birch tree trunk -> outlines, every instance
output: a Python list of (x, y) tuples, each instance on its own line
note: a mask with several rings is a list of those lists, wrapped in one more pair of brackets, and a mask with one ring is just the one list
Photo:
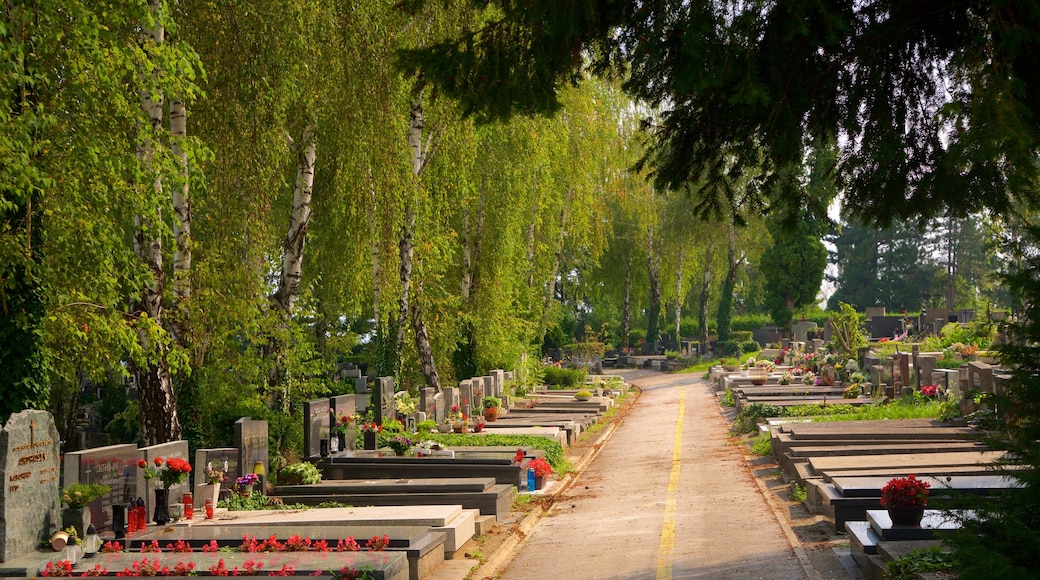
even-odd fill
[(659, 338), (662, 294), (660, 279), (660, 242), (655, 239), (654, 231), (651, 226), (648, 230), (648, 269), (650, 292), (650, 299), (646, 343), (652, 347), (652, 343), (657, 342)]
[[(407, 202), (399, 249), (401, 262), (400, 273), (402, 292), (398, 322), (397, 345), (403, 349), (405, 328), (410, 314), (418, 356), (427, 385), (441, 391), (441, 386), (427, 329), (422, 317), (422, 311), (418, 304), (411, 304), (409, 295), (413, 270), (414, 248), (414, 233), (416, 219), (412, 202)], [(408, 145), (411, 151), (414, 190), (418, 191), (418, 184), (435, 149), (435, 142), (432, 135), (424, 135), (425, 123), (422, 101), (422, 89), (418, 88), (410, 107), (410, 116), (407, 138)]]
[(629, 348), (629, 337), (631, 330), (631, 286), (632, 258), (630, 253), (627, 260), (626, 265), (624, 288), (623, 305), (621, 327), (621, 340), (622, 348)]
[(567, 200), (571, 197), (569, 195), (564, 199), (564, 204), (560, 214), (560, 232), (550, 274), (547, 285), (539, 327), (539, 343), (543, 342), (547, 328), (552, 302), (555, 296), (557, 279), (559, 275), (559, 270), (563, 255), (563, 251), (567, 233), (566, 227), (567, 223), (569, 206)]
[(679, 249), (678, 266), (678, 270), (676, 280), (676, 301), (674, 315), (675, 313), (675, 341), (678, 346), (681, 341), (681, 312), (683, 300), (682, 288), (682, 284), (685, 254), (685, 245), (681, 244)]
[(302, 132), (297, 155), (297, 173), (294, 189), (293, 204), (289, 227), (286, 237), (279, 284), (271, 299), (282, 312), (286, 320), (290, 317), (299, 295), (306, 238), (311, 216), (311, 206), (316, 155), (316, 135), (314, 127), (309, 126)]
[(174, 313), (169, 324), (174, 341), (185, 348), (190, 330), (188, 311), (188, 303), (191, 292), (191, 267), (192, 263), (191, 244), (191, 212), (189, 175), (187, 153), (181, 145), (187, 136), (187, 114), (183, 100), (175, 98), (170, 103), (170, 124), (172, 151), (180, 164), (180, 186), (172, 188), (172, 202), (174, 214), (173, 230), (175, 243), (173, 266)]
[(708, 318), (710, 290), (710, 286), (712, 278), (711, 257), (711, 251), (709, 246), (705, 253), (705, 269), (700, 292), (698, 320), (699, 332), (699, 339), (702, 349), (707, 347), (708, 339)]
[(728, 227), (727, 272), (721, 292), (717, 318), (719, 341), (730, 341), (732, 312), (732, 302), (738, 266), (735, 227), (735, 218), (731, 215)]
[[(161, 214), (151, 216), (135, 215), (134, 251), (146, 265), (152, 276), (152, 282), (142, 289), (134, 308), (144, 320), (138, 320), (138, 339), (143, 350), (151, 361), (136, 366), (134, 373), (139, 392), (142, 439), (145, 446), (179, 440), (181, 433), (166, 346), (160, 342), (154, 343), (153, 334), (162, 324), (162, 303), (165, 280), (160, 232)], [(163, 116), (163, 102), (161, 93), (154, 100), (146, 77), (145, 88), (140, 91), (141, 106), (148, 119), (149, 126), (145, 127), (136, 154), (148, 174), (155, 174), (153, 186), (157, 194), (162, 194), (163, 183), (153, 165), (156, 144), (154, 137), (162, 126)], [(143, 40), (146, 47), (163, 44), (165, 31), (158, 16), (160, 5), (156, 0), (151, 0), (148, 5), (154, 16), (154, 27), (144, 29)]]

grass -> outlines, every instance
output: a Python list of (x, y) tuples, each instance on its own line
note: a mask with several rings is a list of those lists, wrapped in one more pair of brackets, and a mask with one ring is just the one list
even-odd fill
[(751, 450), (752, 453), (758, 456), (766, 456), (771, 455), (771, 434), (768, 432), (762, 432), (750, 440)]
[(794, 485), (791, 491), (791, 496), (792, 500), (800, 503), (805, 501), (807, 498), (807, 494), (806, 489), (802, 486)]
[(882, 405), (866, 405), (856, 408), (854, 412), (841, 414), (817, 416), (814, 420), (822, 422), (829, 421), (845, 421), (926, 418), (939, 418), (943, 411), (941, 402), (933, 400), (925, 402), (911, 401), (898, 399), (888, 404)]

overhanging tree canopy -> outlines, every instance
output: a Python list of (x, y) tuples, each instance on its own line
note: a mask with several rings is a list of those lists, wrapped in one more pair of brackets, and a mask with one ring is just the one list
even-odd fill
[[(772, 187), (780, 168), (800, 163), (805, 145), (828, 135), (840, 135), (844, 144), (837, 172), (847, 192), (845, 209), (867, 220), (881, 223), (949, 208), (957, 214), (988, 208), (1003, 213), (1019, 198), (1035, 201), (1036, 153), (1040, 122), (1040, 13), (1030, 1), (921, 2), (832, 0), (817, 2), (619, 1), (603, 0), (564, 5), (552, 0), (502, 0), (485, 3), (487, 18), (449, 41), (401, 53), (407, 66), (421, 67), (429, 79), (478, 117), (494, 119), (527, 112), (549, 113), (558, 108), (557, 91), (569, 82), (576, 82), (588, 55), (595, 70), (629, 72), (626, 87), (632, 94), (666, 110), (660, 123), (650, 128), (658, 138), (650, 154), (659, 184), (675, 187), (702, 179), (723, 185), (725, 175), (764, 171), (752, 192), (787, 204), (797, 192)], [(735, 156), (736, 165), (725, 164), (721, 152)]]

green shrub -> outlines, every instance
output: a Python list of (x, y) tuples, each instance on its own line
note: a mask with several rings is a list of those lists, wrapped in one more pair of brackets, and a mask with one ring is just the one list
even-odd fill
[(730, 339), (737, 342), (741, 343), (753, 340), (753, 336), (751, 331), (731, 331), (730, 335)]
[(751, 440), (751, 452), (758, 456), (766, 456), (771, 455), (771, 434), (768, 432), (761, 432), (756, 437)]
[(798, 485), (794, 485), (791, 491), (791, 500), (798, 502), (802, 502), (806, 501), (807, 497), (807, 492), (805, 487)]
[(677, 360), (680, 356), (680, 352), (672, 350), (666, 350), (665, 355), (667, 360)]
[(735, 406), (735, 394), (731, 386), (726, 386), (725, 389), (724, 394), (720, 402), (721, 405), (727, 407), (731, 407)]
[(726, 341), (718, 341), (718, 355), (726, 357), (738, 357), (742, 352), (739, 343), (732, 340)]
[(417, 431), (421, 434), (427, 434), (436, 429), (436, 423), (433, 419), (428, 419), (418, 423), (416, 426)]
[(321, 479), (321, 474), (314, 464), (307, 462), (301, 462), (283, 467), (278, 473), (278, 482), (282, 485), (311, 485), (320, 483)]
[(482, 406), (484, 409), (495, 408), (500, 408), (502, 405), (502, 401), (500, 398), (492, 396), (484, 396), (482, 400)]
[(565, 369), (558, 367), (546, 367), (543, 379), (544, 385), (556, 386), (560, 388), (573, 388), (584, 382), (589, 372), (584, 369)]
[(738, 331), (752, 331), (762, 327), (772, 325), (773, 322), (770, 316), (766, 314), (750, 314), (746, 315), (740, 315), (732, 317), (731, 326), (731, 333)]
[(757, 342), (753, 340), (748, 340), (740, 343), (740, 348), (743, 353), (749, 353), (756, 352), (761, 350), (761, 346)]

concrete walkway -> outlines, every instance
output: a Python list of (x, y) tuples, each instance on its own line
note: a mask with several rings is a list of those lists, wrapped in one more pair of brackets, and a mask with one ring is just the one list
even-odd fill
[(626, 378), (645, 389), (641, 399), (586, 470), (581, 473), (531, 531), (515, 557), (498, 578), (512, 580), (533, 578), (634, 579), (654, 578), (771, 579), (819, 578), (803, 553), (789, 544), (790, 529), (784, 529), (750, 472), (741, 447), (729, 443), (728, 428), (707, 385), (695, 375), (668, 375), (626, 370)]

